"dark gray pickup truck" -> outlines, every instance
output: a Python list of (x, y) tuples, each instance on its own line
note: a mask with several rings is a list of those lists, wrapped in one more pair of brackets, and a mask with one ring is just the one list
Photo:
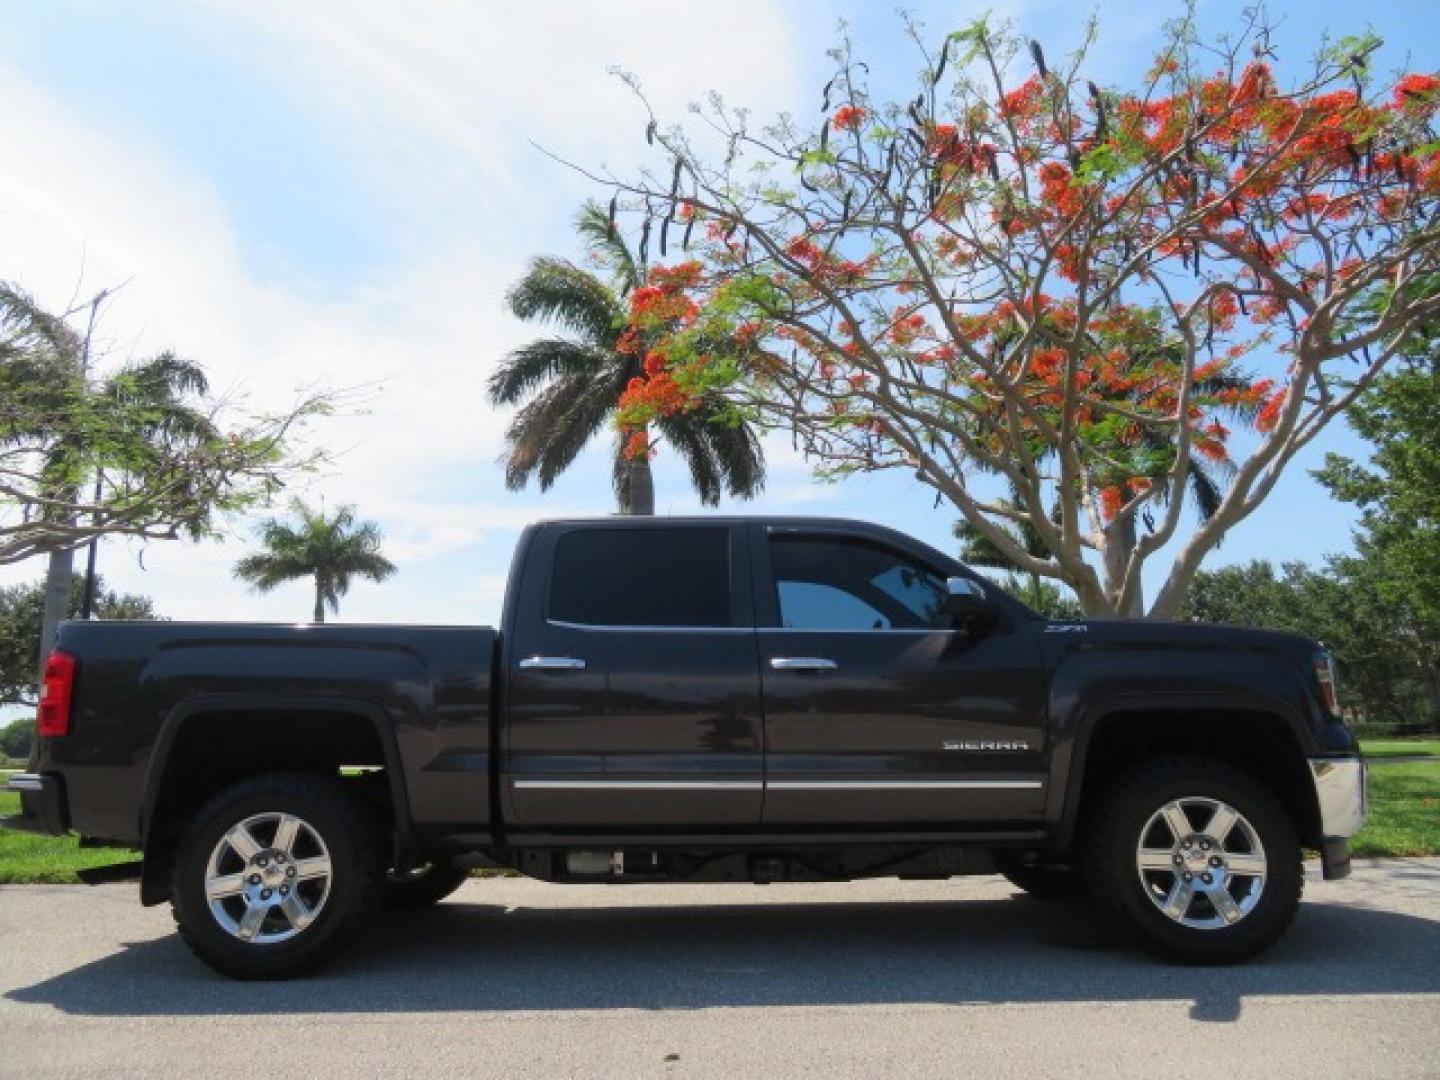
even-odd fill
[(790, 881), (1002, 873), (1023, 890), (1048, 896), (1088, 893), (1164, 956), (1200, 963), (1249, 958), (1282, 935), (1300, 903), (1303, 848), (1319, 849), (1327, 878), (1348, 873), (1348, 842), (1366, 815), (1365, 768), (1336, 710), (1334, 665), (1320, 645), (1299, 636), (1202, 625), (1108, 620), (1049, 623), (942, 553), (883, 527), (834, 519), (713, 518), (558, 520), (529, 527), (517, 547), (501, 628), (205, 623), (65, 623), (49, 659), (29, 769), (9, 780), (23, 807), (5, 826), (139, 849), (140, 901), (172, 904), (183, 938), (209, 964), (239, 978), (288, 976), (313, 963), (375, 908), (427, 905), (456, 890), (471, 865), (499, 866), (553, 882)]

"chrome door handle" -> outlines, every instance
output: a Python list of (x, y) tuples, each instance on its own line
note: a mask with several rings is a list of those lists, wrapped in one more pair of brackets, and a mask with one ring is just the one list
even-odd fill
[(518, 668), (526, 670), (550, 670), (555, 671), (584, 670), (587, 664), (583, 659), (568, 657), (533, 656), (520, 660)]
[(835, 670), (839, 667), (836, 662), (827, 658), (813, 657), (772, 657), (769, 662), (772, 669), (783, 671), (826, 671)]

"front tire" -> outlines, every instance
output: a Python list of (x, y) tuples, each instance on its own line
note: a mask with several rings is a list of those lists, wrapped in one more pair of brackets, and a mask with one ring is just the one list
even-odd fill
[(1122, 775), (1103, 796), (1089, 831), (1085, 868), (1092, 894), (1151, 950), (1167, 958), (1194, 964), (1237, 963), (1259, 954), (1282, 936), (1296, 913), (1303, 888), (1301, 849), (1291, 818), (1268, 788), (1253, 776), (1221, 762), (1199, 757), (1174, 757), (1147, 762)]
[(300, 974), (332, 951), (353, 928), (378, 907), (384, 863), (378, 821), (341, 781), (333, 777), (298, 773), (276, 773), (252, 777), (224, 789), (199, 811), (180, 844), (173, 866), (172, 909), (181, 936), (197, 956), (220, 972), (239, 979), (278, 979)]

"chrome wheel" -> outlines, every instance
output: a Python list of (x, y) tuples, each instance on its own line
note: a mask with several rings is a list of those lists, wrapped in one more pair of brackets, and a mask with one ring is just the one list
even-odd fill
[(205, 873), (205, 894), (209, 909), (216, 922), (233, 937), (250, 944), (273, 944), (291, 939), (309, 927), (320, 914), (331, 892), (332, 865), (329, 851), (317, 831), (300, 817), (284, 813), (264, 813), (247, 817), (226, 831), (212, 849)]
[(1234, 925), (1246, 917), (1258, 904), (1266, 883), (1267, 865), (1264, 849), (1254, 826), (1233, 807), (1216, 799), (1196, 796), (1174, 799), (1152, 814), (1142, 829), (1135, 854), (1137, 872), (1145, 892), (1154, 906), (1174, 922), (1192, 929), (1219, 929)]

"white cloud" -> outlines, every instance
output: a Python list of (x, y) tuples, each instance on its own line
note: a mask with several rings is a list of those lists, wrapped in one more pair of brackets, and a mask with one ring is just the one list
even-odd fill
[[(495, 360), (532, 332), (503, 313), (502, 296), (530, 256), (559, 236), (587, 187), (528, 144), (532, 138), (580, 160), (630, 168), (644, 151), (642, 113), (606, 66), (638, 69), (657, 105), (679, 120), (686, 102), (714, 88), (769, 113), (793, 104), (801, 60), (792, 28), (770, 3), (730, 4), (721, 20), (710, 5), (421, 5), (215, 1), (209, 31), (195, 43), (246, 63), (308, 120), (378, 209), (368, 226), (391, 241), (392, 260), (365, 268), (355, 285), (305, 288), (259, 275), (220, 185), (175, 145), (148, 138), (144, 114), (122, 133), (85, 116), (45, 87), (0, 64), (0, 138), (26, 150), (0, 166), (0, 221), (7, 264), (0, 276), (17, 279), (53, 308), (65, 305), (83, 268), (85, 290), (129, 282), (106, 314), (101, 333), (115, 358), (172, 345), (204, 362), (217, 387), (232, 387), (259, 406), (280, 406), (306, 386), (372, 386), (364, 413), (324, 422), (323, 439), (337, 454), (331, 473), (311, 486), (333, 503), (353, 501), (384, 524), (402, 578), (371, 595), (360, 586), (345, 607), (375, 618), (441, 610), (459, 596), (498, 604), (496, 567), (479, 568), (453, 593), (436, 590), (425, 566), (462, 551), (500, 554), (526, 519), (563, 510), (559, 503), (508, 495), (495, 464), (504, 422), (484, 406), (483, 384)], [(125, 544), (108, 544), (103, 567), (113, 583), (152, 592), (165, 612), (183, 617), (296, 617), (296, 596), (254, 598), (228, 579), (239, 545), (155, 545), (145, 552), (143, 576)], [(564, 510), (606, 511), (609, 489), (593, 486)], [(3, 569), (0, 580), (34, 577), (33, 565)]]

